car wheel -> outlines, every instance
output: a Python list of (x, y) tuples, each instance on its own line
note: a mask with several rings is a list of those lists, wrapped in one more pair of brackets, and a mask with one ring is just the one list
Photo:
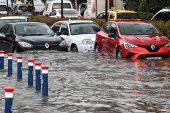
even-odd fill
[(78, 49), (76, 45), (74, 45), (71, 47), (71, 51), (74, 52), (78, 52)]
[(95, 47), (95, 51), (96, 53), (100, 52), (98, 44), (96, 44)]
[(116, 58), (121, 59), (123, 58), (123, 55), (121, 49), (118, 49), (116, 53)]

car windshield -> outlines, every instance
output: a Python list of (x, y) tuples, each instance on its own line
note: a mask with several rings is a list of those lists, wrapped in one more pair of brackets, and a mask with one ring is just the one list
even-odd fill
[(97, 24), (93, 23), (74, 23), (70, 24), (70, 30), (72, 35), (87, 34), (96, 34), (96, 31), (97, 33), (100, 29), (100, 28)]
[(22, 22), (26, 22), (26, 19), (0, 19), (0, 28), (5, 25), (5, 24), (10, 23)]
[(118, 19), (138, 19), (138, 17), (137, 13), (118, 13), (117, 16)]
[[(78, 16), (79, 15), (77, 11), (75, 10), (63, 10), (63, 15), (68, 15), (72, 16), (77, 15)], [(59, 10), (60, 15), (61, 14), (61, 10)]]
[(42, 24), (30, 23), (32, 24), (29, 23), (27, 24), (16, 24), (15, 27), (15, 34), (20, 35), (30, 36), (35, 35), (54, 35), (54, 33), (46, 24)]
[(0, 5), (0, 11), (6, 11), (6, 5)]
[(159, 34), (159, 32), (152, 24), (148, 23), (137, 23), (133, 22), (135, 23), (119, 23), (120, 33), (123, 35), (148, 35), (155, 34)]

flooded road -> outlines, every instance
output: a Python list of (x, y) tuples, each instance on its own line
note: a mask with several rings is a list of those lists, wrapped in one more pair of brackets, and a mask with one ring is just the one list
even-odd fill
[[(23, 80), (18, 82), (16, 79), (16, 55), (14, 55), (14, 74), (10, 77), (6, 77), (6, 69), (0, 72), (0, 111), (3, 112), (4, 110), (4, 95), (3, 88), (7, 86), (11, 86), (15, 87), (14, 95), (13, 106), (14, 113), (170, 113), (170, 59), (160, 60), (141, 60), (137, 61), (127, 60), (117, 60), (113, 58), (109, 58), (108, 56), (100, 56), (99, 54), (91, 53), (76, 53), (56, 51), (40, 51), (38, 52), (31, 52), (21, 53), (24, 57), (23, 68)], [(43, 64), (47, 64), (49, 67), (49, 94), (48, 98), (43, 98), (41, 93), (35, 93), (35, 87), (31, 88), (28, 88), (27, 83), (27, 59), (31, 57), (37, 61), (41, 61)], [(7, 65), (7, 62), (4, 64)]]

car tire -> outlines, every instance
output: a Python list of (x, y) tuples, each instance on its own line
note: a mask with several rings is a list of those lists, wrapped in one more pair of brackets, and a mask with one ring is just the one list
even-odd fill
[(96, 53), (100, 52), (98, 44), (96, 44), (95, 47), (95, 51)]
[(116, 58), (121, 59), (123, 58), (123, 55), (121, 49), (118, 49), (116, 52)]
[(78, 49), (76, 45), (72, 45), (71, 50), (73, 52), (78, 52)]

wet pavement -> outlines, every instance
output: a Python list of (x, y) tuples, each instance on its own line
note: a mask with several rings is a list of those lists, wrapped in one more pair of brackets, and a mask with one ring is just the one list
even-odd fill
[[(102, 56), (98, 54), (92, 53), (76, 53), (56, 51), (45, 51), (31, 52), (31, 51), (20, 54), (24, 56), (23, 67), (23, 81), (16, 81), (16, 57), (18, 54), (14, 54), (14, 74), (10, 77), (6, 77), (7, 71), (7, 61), (5, 61), (5, 70), (0, 70), (0, 111), (3, 112), (4, 110), (4, 93), (3, 88), (7, 86), (13, 86), (15, 89), (14, 93), (13, 108), (14, 113), (170, 113), (170, 59), (158, 60), (140, 60), (136, 61), (128, 60), (119, 60), (112, 58), (108, 56)], [(27, 59), (31, 57), (49, 66), (49, 96), (45, 98), (41, 93), (35, 93), (35, 87), (28, 88), (27, 83)]]

